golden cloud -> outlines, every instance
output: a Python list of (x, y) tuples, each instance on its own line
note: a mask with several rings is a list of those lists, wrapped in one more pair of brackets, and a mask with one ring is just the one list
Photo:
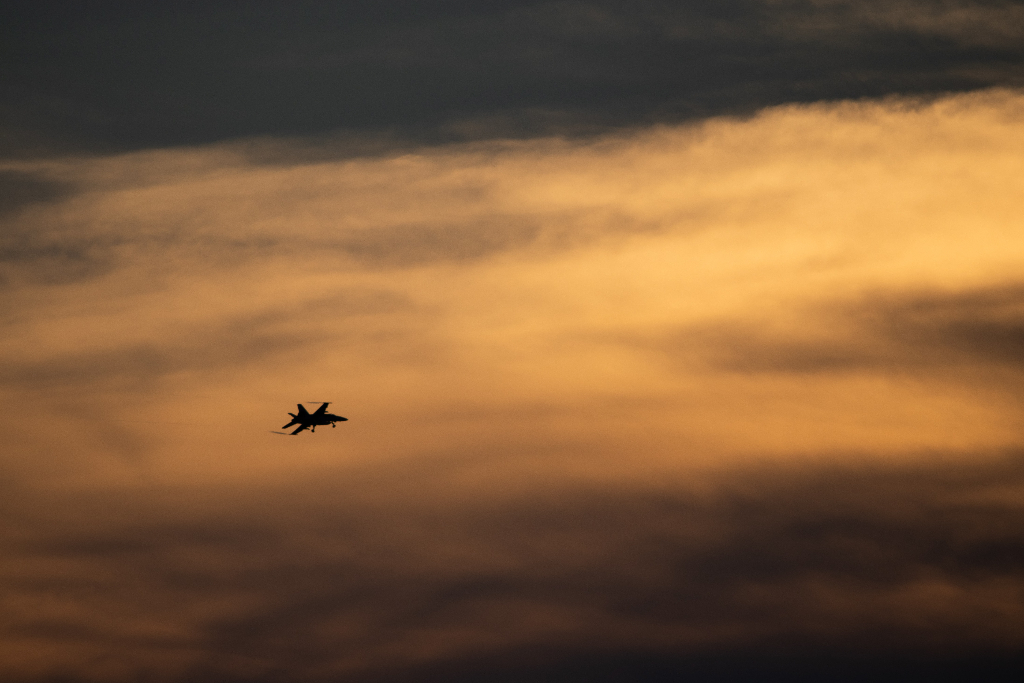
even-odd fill
[[(1000, 614), (960, 644), (1020, 648), (1021, 574), (996, 556), (1020, 553), (1019, 460), (1024, 327), (1019, 179), (1024, 176), (1024, 94), (993, 90), (926, 102), (905, 99), (779, 107), (753, 117), (633, 131), (594, 139), (493, 142), (332, 159), (330, 153), (267, 155), (293, 143), (257, 141), (119, 155), (7, 162), (0, 180), (20, 189), (4, 215), (2, 398), (9, 439), (3, 466), (12, 525), (0, 571), (9, 587), (7, 671), (28, 677), (70, 671), (84, 679), (123, 680), (146, 668), (255, 677), (282, 666), (314, 678), (498, 652), (539, 643), (693, 649), (790, 641), (833, 643), (880, 627), (901, 643), (953, 646), (964, 628)], [(328, 400), (350, 423), (293, 439), (272, 435), (297, 401)], [(968, 521), (982, 507), (991, 533), (977, 532)]]

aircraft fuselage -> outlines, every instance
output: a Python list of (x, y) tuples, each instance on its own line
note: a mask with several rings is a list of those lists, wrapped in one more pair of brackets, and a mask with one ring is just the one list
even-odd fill
[(311, 416), (311, 418), (307, 424), (320, 426), (325, 425), (332, 424), (339, 421), (347, 421), (347, 418), (332, 414), (327, 413), (319, 416)]

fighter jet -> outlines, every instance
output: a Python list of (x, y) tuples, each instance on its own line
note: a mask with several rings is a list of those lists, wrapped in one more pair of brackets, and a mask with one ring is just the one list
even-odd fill
[(315, 432), (316, 426), (330, 425), (335, 428), (335, 422), (340, 421), (347, 421), (347, 418), (325, 412), (330, 402), (323, 402), (321, 406), (313, 413), (309, 413), (302, 404), (297, 404), (298, 409), (298, 413), (288, 413), (293, 419), (281, 429), (285, 429), (297, 424), (300, 425), (289, 435), (296, 435), (300, 432), (309, 428), (311, 432)]

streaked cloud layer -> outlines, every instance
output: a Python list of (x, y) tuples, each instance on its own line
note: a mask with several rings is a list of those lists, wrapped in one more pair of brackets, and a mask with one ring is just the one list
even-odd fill
[[(637, 128), (585, 140), (554, 138), (428, 146), (368, 157), (283, 137), (101, 156), (61, 156), (4, 162), (2, 399), (7, 439), (3, 467), (3, 677), (8, 680), (363, 680), (473, 680), (502, 671), (555, 680), (614, 680), (643, 661), (652, 680), (703, 666), (741, 673), (745, 662), (842, 658), (930, 662), (940, 674), (961, 661), (1011, 662), (1023, 648), (1021, 416), (1024, 311), (1019, 186), (1024, 164), (1024, 95), (998, 89), (925, 101), (907, 98), (775, 107), (748, 118)], [(298, 400), (327, 400), (351, 422), (294, 440), (272, 435)]]

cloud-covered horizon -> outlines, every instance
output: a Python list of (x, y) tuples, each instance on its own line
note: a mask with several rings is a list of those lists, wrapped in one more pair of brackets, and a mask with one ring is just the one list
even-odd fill
[[(416, 147), (386, 154), (332, 156), (288, 136), (107, 155), (54, 156), (3, 162), (0, 398), (7, 444), (0, 466), (3, 601), (0, 676), (13, 681), (328, 681), (500, 680), (517, 672), (543, 680), (617, 680), (650, 666), (650, 680), (676, 680), (681, 673), (796, 676), (811, 660), (856, 662), (894, 680), (916, 661), (938, 674), (1020, 661), (1024, 601), (1021, 452), (1024, 286), (1019, 230), (1024, 94), (997, 89), (936, 99), (895, 98), (773, 107), (750, 117), (636, 128), (587, 139), (557, 137)], [(297, 401), (327, 401), (350, 422), (293, 439), (274, 435)]]

